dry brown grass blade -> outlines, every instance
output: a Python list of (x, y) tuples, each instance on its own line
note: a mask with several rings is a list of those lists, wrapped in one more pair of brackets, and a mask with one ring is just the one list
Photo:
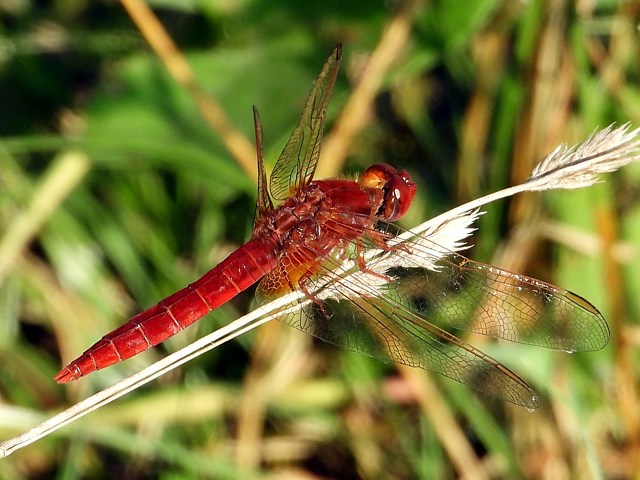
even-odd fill
[(489, 478), (467, 437), (454, 417), (450, 409), (427, 373), (415, 368), (398, 365), (398, 369), (403, 376), (411, 386), (417, 398), (422, 411), (429, 420), (441, 441), (443, 446), (456, 469), (460, 478), (481, 480)]
[(219, 135), (227, 149), (251, 179), (257, 178), (256, 158), (255, 149), (248, 139), (235, 128), (218, 102), (205, 92), (199, 85), (191, 68), (151, 9), (141, 0), (121, 0), (121, 2), (140, 31), (177, 83), (190, 93), (194, 102), (213, 131)]
[(62, 152), (51, 166), (34, 193), (29, 205), (22, 215), (17, 216), (13, 222), (7, 226), (5, 232), (0, 238), (0, 284), (18, 259), (22, 251), (37, 235), (39, 231), (64, 200), (84, 177), (89, 169), (89, 161), (85, 154), (77, 151)]
[(613, 248), (619, 237), (619, 228), (615, 214), (611, 208), (600, 208), (596, 211), (599, 230), (603, 241), (604, 273), (610, 301), (610, 315), (609, 319), (613, 326), (616, 357), (616, 366), (617, 400), (621, 414), (626, 421), (625, 428), (628, 438), (626, 447), (633, 471), (640, 472), (640, 412), (637, 407), (640, 402), (636, 389), (633, 362), (634, 355), (633, 347), (627, 344), (625, 337), (624, 325), (629, 322), (625, 314), (627, 310), (624, 277), (620, 263), (613, 258)]
[(340, 172), (354, 138), (370, 119), (370, 112), (372, 104), (383, 82), (385, 76), (396, 59), (402, 56), (409, 43), (411, 29), (414, 21), (424, 7), (424, 2), (420, 0), (407, 1), (405, 5), (388, 23), (377, 45), (360, 75), (360, 79), (342, 110), (325, 142), (316, 174), (317, 178), (333, 177)]

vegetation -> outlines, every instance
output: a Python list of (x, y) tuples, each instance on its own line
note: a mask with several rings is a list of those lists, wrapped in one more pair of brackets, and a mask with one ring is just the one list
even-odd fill
[[(271, 167), (297, 120), (310, 84), (336, 43), (344, 43), (345, 56), (328, 115), (326, 142), (317, 177), (358, 172), (377, 161), (408, 169), (420, 185), (415, 205), (401, 223), (406, 228), (464, 201), (524, 180), (539, 161), (560, 142), (578, 143), (595, 129), (616, 122), (640, 125), (638, 2), (502, 1), (365, 2), (153, 1), (153, 14), (136, 0), (106, 1), (2, 2), (0, 81), (0, 437), (7, 438), (252, 309), (250, 291), (156, 349), (63, 388), (51, 380), (61, 366), (126, 319), (197, 278), (250, 236), (256, 196), (251, 104), (258, 106), (263, 121), (266, 159)], [(333, 348), (273, 321), (157, 380), (146, 387), (0, 461), (0, 478), (47, 478), (299, 478), (629, 478), (640, 470), (639, 314), (640, 166), (632, 165), (585, 190), (521, 196), (492, 205), (480, 220), (469, 257), (553, 282), (590, 300), (604, 312), (613, 335), (605, 351), (570, 355), (522, 345), (474, 338), (474, 343), (518, 372), (541, 394), (543, 406), (535, 412), (476, 396), (469, 388), (421, 370), (401, 368)]]

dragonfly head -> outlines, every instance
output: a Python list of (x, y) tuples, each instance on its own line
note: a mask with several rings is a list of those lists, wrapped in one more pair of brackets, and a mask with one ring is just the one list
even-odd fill
[(404, 215), (410, 207), (416, 192), (416, 185), (411, 180), (407, 172), (401, 171), (399, 172), (389, 165), (383, 164), (374, 164), (365, 171), (358, 179), (358, 183), (362, 188), (375, 190), (383, 193), (376, 195), (381, 199), (376, 215), (382, 219), (389, 221), (395, 221)]

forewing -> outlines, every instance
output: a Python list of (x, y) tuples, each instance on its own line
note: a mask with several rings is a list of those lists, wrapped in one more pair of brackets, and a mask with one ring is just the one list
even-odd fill
[(312, 88), (299, 121), (276, 163), (270, 179), (270, 188), (272, 197), (277, 200), (283, 200), (312, 180), (319, 157), (327, 106), (337, 75), (342, 55), (342, 46), (338, 45), (334, 50), (322, 69)]
[[(390, 250), (381, 247), (379, 233), (370, 232), (373, 242), (364, 254), (365, 270), (360, 269), (353, 253), (350, 260), (345, 258), (345, 250), (318, 260), (315, 276), (304, 283), (305, 294), (298, 305), (291, 305), (281, 311), (280, 320), (330, 343), (371, 356), (427, 369), (466, 384), (477, 390), (529, 408), (536, 408), (539, 400), (525, 382), (513, 372), (459, 338), (459, 332), (473, 332), (507, 340), (569, 351), (594, 350), (604, 347), (609, 337), (608, 328), (600, 313), (584, 299), (550, 284), (471, 261), (434, 243), (425, 236), (415, 236)], [(265, 282), (286, 276), (286, 267)]]
[(425, 236), (416, 236), (403, 244), (406, 249), (393, 252), (385, 252), (372, 260), (371, 268), (385, 271), (394, 280), (381, 286), (381, 291), (417, 314), (448, 330), (453, 329), (569, 352), (599, 350), (607, 344), (610, 334), (606, 321), (596, 307), (578, 295), (546, 282), (470, 260), (431, 241)]

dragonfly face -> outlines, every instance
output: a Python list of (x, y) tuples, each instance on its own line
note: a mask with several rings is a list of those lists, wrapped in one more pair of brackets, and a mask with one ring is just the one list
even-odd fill
[(416, 185), (411, 180), (407, 172), (399, 172), (389, 165), (383, 164), (376, 164), (366, 169), (357, 181), (361, 188), (379, 190), (382, 192), (382, 199), (380, 207), (376, 213), (380, 219), (393, 222), (402, 217), (408, 210), (416, 194)]

